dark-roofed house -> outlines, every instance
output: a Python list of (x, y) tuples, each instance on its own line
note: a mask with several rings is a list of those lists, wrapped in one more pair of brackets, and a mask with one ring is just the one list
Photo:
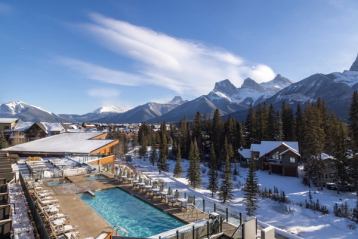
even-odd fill
[(298, 142), (294, 141), (261, 141), (261, 144), (252, 144), (250, 149), (240, 149), (239, 153), (242, 157), (247, 159), (249, 150), (251, 154), (251, 159), (257, 161), (257, 167), (262, 170), (267, 170), (272, 173), (280, 174), (284, 176), (298, 176), (298, 165), (300, 157)]

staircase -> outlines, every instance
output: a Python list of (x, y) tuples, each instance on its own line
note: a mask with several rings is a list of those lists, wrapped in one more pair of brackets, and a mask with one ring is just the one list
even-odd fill
[(11, 161), (6, 152), (0, 151), (0, 178), (5, 178), (7, 182), (11, 181), (13, 179), (14, 175), (14, 174), (12, 171), (11, 165)]

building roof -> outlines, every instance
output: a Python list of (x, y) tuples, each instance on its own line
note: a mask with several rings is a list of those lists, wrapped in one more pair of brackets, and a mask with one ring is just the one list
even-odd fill
[(270, 152), (276, 148), (283, 144), (292, 150), (297, 152), (298, 154), (299, 150), (298, 141), (261, 141), (261, 143), (259, 144), (252, 144), (250, 150), (252, 151), (259, 152), (259, 157), (260, 157)]
[(34, 123), (35, 122), (27, 122), (19, 121), (15, 126), (13, 130), (14, 131), (25, 131), (31, 127)]
[(12, 123), (18, 120), (18, 118), (0, 118), (0, 123)]
[(91, 139), (97, 136), (103, 134), (102, 132), (88, 132), (84, 133), (64, 133), (52, 136), (47, 137), (37, 140), (14, 146), (7, 148), (1, 150), (11, 152), (42, 153), (51, 153), (58, 154), (62, 153), (85, 154), (89, 154), (94, 151), (110, 143), (114, 142), (114, 140), (105, 140)]
[(246, 159), (251, 158), (251, 150), (247, 148), (240, 148), (239, 151), (238, 151), (241, 156)]

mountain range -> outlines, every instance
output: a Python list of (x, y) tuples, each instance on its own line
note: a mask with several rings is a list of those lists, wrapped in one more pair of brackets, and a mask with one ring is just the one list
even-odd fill
[(245, 79), (240, 87), (236, 87), (227, 79), (216, 83), (212, 91), (205, 95), (200, 96), (190, 101), (184, 100), (179, 96), (175, 96), (171, 101), (164, 103), (149, 102), (126, 111), (120, 108), (113, 106), (104, 106), (84, 115), (68, 114), (63, 114), (57, 115), (35, 106), (24, 103), (25, 102), (15, 101), (0, 105), (0, 117), (16, 117), (26, 121), (70, 122), (126, 123), (153, 122), (176, 122), (184, 118), (189, 120), (193, 118), (196, 112), (201, 112), (204, 117), (211, 117), (215, 109), (219, 109), (223, 116), (232, 116), (243, 120), (249, 106), (265, 102), (273, 105), (278, 108), (286, 100), (293, 108), (299, 103), (311, 102), (321, 98), (325, 100), (327, 107), (343, 119), (347, 119), (351, 97), (354, 91), (358, 89), (358, 56), (348, 71), (335, 72), (328, 74), (316, 73), (300, 81), (293, 83), (288, 79), (279, 74), (271, 81), (262, 83), (258, 83), (250, 78)]

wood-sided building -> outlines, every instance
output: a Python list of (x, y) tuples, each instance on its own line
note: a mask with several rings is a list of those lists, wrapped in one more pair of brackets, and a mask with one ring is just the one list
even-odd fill
[[(267, 170), (271, 173), (280, 174), (284, 176), (298, 176), (298, 165), (300, 160), (300, 156), (298, 142), (294, 141), (261, 141), (260, 144), (252, 144), (249, 150), (251, 152), (251, 156), (250, 160), (255, 160), (257, 168), (263, 170)], [(248, 149), (240, 149), (239, 152), (240, 155), (247, 160), (248, 156)]]

